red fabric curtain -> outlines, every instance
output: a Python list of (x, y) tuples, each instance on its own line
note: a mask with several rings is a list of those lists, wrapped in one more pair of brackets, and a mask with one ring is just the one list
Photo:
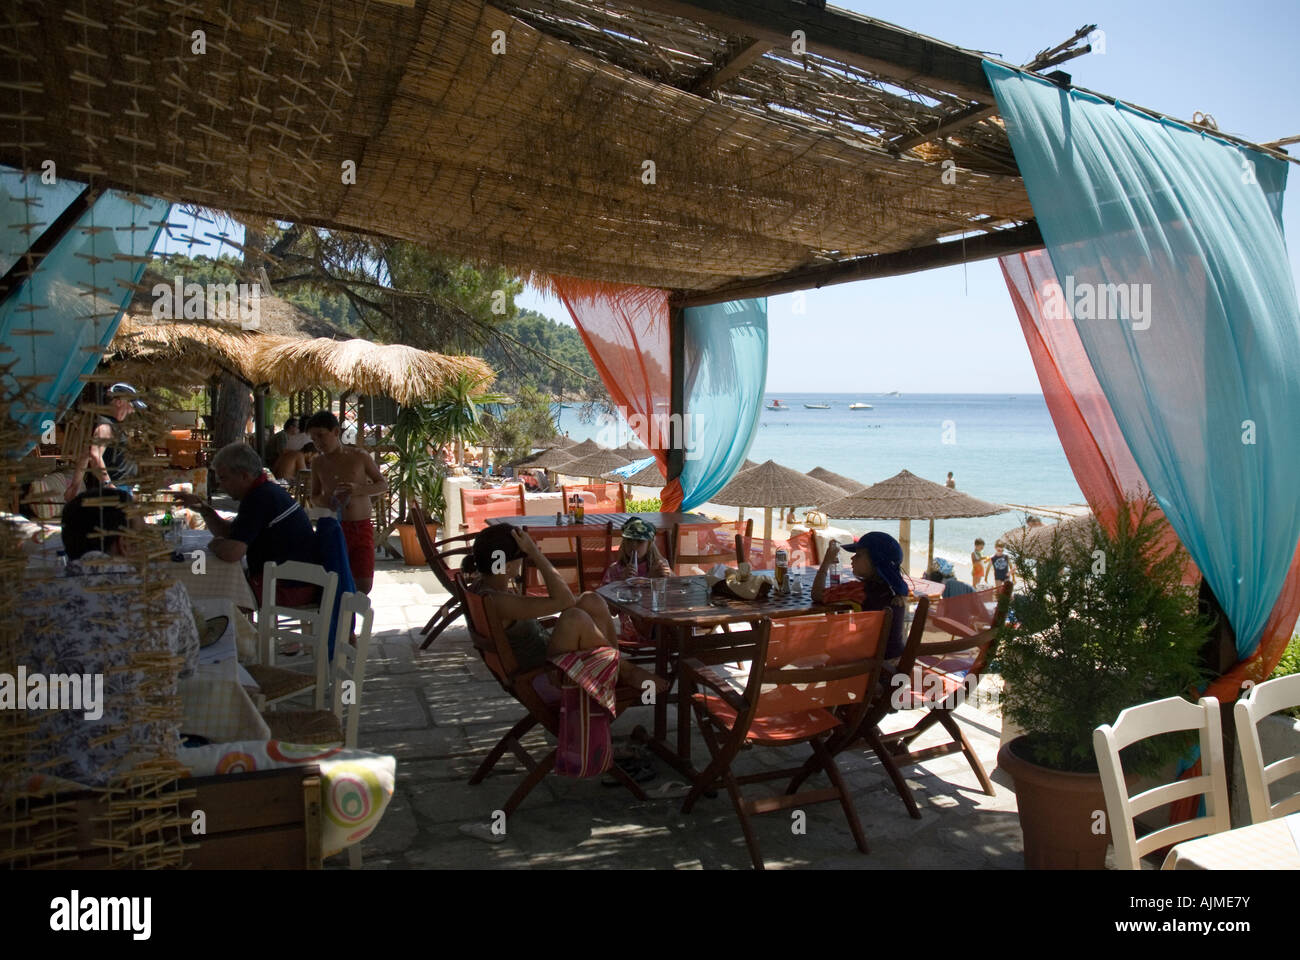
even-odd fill
[[(1050, 318), (1059, 311), (1044, 311), (1045, 289), (1057, 279), (1046, 249), (1002, 258), (1002, 269), (1053, 419), (1072, 470), (1088, 502), (1100, 520), (1110, 528), (1126, 492), (1131, 495), (1146, 485), (1119, 429), (1070, 317)], [(1274, 606), (1259, 647), (1253, 655), (1210, 684), (1205, 694), (1217, 697), (1222, 702), (1234, 702), (1246, 681), (1260, 682), (1268, 677), (1280, 658), (1300, 614), (1300, 548), (1298, 544), (1285, 585)]]
[[(671, 386), (668, 291), (660, 289), (592, 283), (571, 278), (554, 277), (546, 284), (565, 304), (609, 394), (635, 434), (650, 450), (666, 473), (668, 431), (659, 427), (670, 412)], [(663, 511), (678, 510), (682, 497), (680, 484), (675, 480), (662, 491)]]

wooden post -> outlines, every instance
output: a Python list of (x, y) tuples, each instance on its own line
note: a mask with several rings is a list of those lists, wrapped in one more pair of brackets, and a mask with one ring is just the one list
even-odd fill
[(926, 571), (932, 569), (934, 561), (934, 547), (935, 525), (935, 521), (932, 517), (929, 521), (929, 538), (928, 557)]
[(764, 518), (764, 540), (770, 542), (772, 538), (772, 507), (766, 507)]
[(684, 468), (685, 456), (685, 433), (684, 429), (685, 401), (685, 308), (670, 305), (669, 316), (670, 384), (670, 428), (672, 435), (667, 453), (667, 484), (679, 478)]
[(900, 520), (900, 528), (899, 541), (902, 548), (903, 557), (902, 562), (902, 572), (910, 575), (910, 518), (904, 518)]

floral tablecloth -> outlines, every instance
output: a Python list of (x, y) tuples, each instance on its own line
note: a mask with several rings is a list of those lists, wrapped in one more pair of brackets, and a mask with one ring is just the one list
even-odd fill
[(191, 768), (194, 777), (228, 774), (280, 768), (300, 764), (318, 764), (321, 770), (323, 805), (322, 832), (322, 855), (329, 856), (362, 840), (374, 830), (391, 800), (394, 789), (396, 761), (394, 757), (355, 749), (290, 744), (272, 740), (217, 744), (180, 750), (178, 760)]

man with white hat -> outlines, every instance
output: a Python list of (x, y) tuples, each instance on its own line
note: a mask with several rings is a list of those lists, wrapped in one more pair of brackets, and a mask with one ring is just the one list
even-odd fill
[(69, 502), (84, 490), (96, 490), (108, 487), (126, 488), (126, 481), (137, 474), (138, 468), (128, 449), (125, 433), (120, 424), (135, 410), (147, 409), (136, 388), (126, 382), (112, 384), (107, 393), (111, 414), (96, 416), (94, 431), (88, 449), (78, 460), (73, 478), (65, 491), (65, 500)]

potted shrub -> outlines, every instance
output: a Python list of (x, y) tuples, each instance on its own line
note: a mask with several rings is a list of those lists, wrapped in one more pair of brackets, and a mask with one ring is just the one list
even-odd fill
[[(997, 655), (1005, 685), (1002, 714), (1025, 733), (1001, 748), (997, 763), (1014, 779), (1027, 867), (1103, 868), (1110, 831), (1092, 741), (1093, 730), (1131, 706), (1176, 695), (1191, 696), (1202, 675), (1198, 654), (1209, 634), (1210, 623), (1199, 615), (1196, 592), (1180, 583), (1186, 558), (1181, 546), (1171, 552), (1160, 545), (1167, 525), (1150, 494), (1122, 509), (1113, 537), (1094, 519), (1086, 530), (1053, 538), (1047, 549), (1012, 549), (1022, 588), (1012, 601), (1013, 621), (999, 630)], [(1124, 751), (1126, 775), (1154, 773), (1183, 754), (1193, 739), (1174, 736), (1146, 741)]]
[(442, 442), (431, 425), (430, 405), (402, 407), (389, 438), (393, 449), (387, 456), (388, 477), (390, 488), (397, 499), (398, 515), (404, 519), (396, 527), (401, 543), (403, 559), (408, 566), (423, 565), (426, 561), (410, 513), (410, 507), (419, 506), (428, 516), (427, 528), (431, 540), (437, 540), (437, 531), (444, 514), (443, 483), (446, 467), (441, 458), (430, 452), (430, 446), (436, 448)]

